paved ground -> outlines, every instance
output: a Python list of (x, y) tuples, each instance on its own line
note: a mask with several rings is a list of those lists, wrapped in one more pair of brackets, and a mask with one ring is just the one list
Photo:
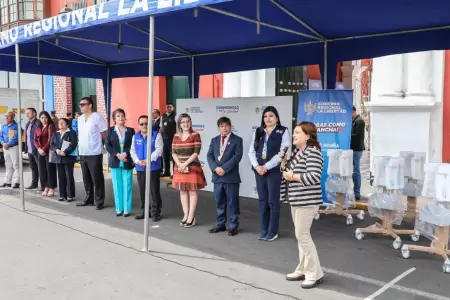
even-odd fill
[[(425, 254), (413, 253), (409, 260), (402, 259), (400, 252), (392, 249), (390, 238), (371, 236), (360, 242), (354, 239), (354, 230), (359, 226), (369, 226), (374, 220), (367, 219), (362, 222), (355, 220), (355, 224), (348, 229), (342, 217), (327, 216), (314, 223), (312, 231), (327, 278), (326, 284), (321, 287), (320, 292), (329, 292), (337, 299), (345, 299), (344, 295), (361, 299), (401, 300), (450, 299), (449, 277), (441, 272), (442, 259)], [(288, 207), (284, 206), (282, 210), (280, 239), (272, 243), (260, 242), (256, 240), (258, 229), (258, 212), (256, 200), (241, 199), (241, 233), (235, 237), (229, 237), (225, 234), (211, 235), (206, 232), (214, 222), (215, 213), (213, 200), (210, 193), (202, 192), (199, 198), (199, 209), (197, 214), (198, 226), (191, 229), (180, 228), (178, 224), (181, 216), (181, 210), (177, 192), (166, 188), (162, 188), (164, 220), (150, 228), (150, 234), (153, 238), (150, 243), (151, 249), (158, 249), (162, 243), (170, 242), (184, 249), (206, 253), (238, 265), (238, 267), (219, 269), (219, 274), (226, 273), (232, 278), (252, 282), (260, 278), (260, 268), (279, 274), (273, 281), (264, 283), (278, 291), (284, 288), (283, 274), (294, 270), (297, 260), (297, 249)], [(130, 218), (117, 218), (114, 214), (110, 179), (107, 179), (107, 200), (108, 208), (99, 212), (91, 208), (78, 208), (73, 204), (66, 204), (57, 203), (56, 199), (45, 199), (30, 192), (26, 193), (27, 202), (79, 218), (104, 224), (109, 228), (118, 228), (131, 232), (130, 235), (143, 233), (143, 223)], [(195, 258), (184, 258), (185, 263), (206, 272), (215, 266), (213, 261), (200, 266)], [(300, 288), (294, 296), (298, 299), (328, 299), (315, 294), (300, 294)], [(83, 197), (82, 183), (77, 183), (77, 198)], [(97, 228), (104, 226), (93, 224), (88, 226), (87, 232), (97, 232)], [(383, 286), (390, 287), (377, 297), (368, 297), (380, 290)], [(104, 232), (98, 232), (100, 237), (109, 239), (115, 236)], [(133, 202), (134, 211), (138, 212), (139, 200), (135, 196)], [(399, 275), (404, 277), (392, 285), (391, 281)], [(135, 248), (141, 248), (138, 240)], [(181, 299), (171, 296), (166, 299)], [(29, 178), (29, 173), (25, 173), (25, 179)], [(7, 229), (16, 227), (8, 224)], [(134, 190), (137, 197), (137, 185)]]

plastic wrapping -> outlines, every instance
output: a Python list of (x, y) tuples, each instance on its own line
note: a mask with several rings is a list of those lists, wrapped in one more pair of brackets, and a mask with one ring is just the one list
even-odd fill
[(385, 169), (385, 186), (387, 190), (396, 190), (403, 189), (404, 187), (404, 178), (405, 180), (404, 171), (404, 159), (400, 157), (392, 157), (388, 162)]
[(391, 158), (388, 156), (381, 156), (379, 157), (374, 157), (374, 165), (373, 169), (374, 177), (373, 186), (378, 187), (383, 187), (386, 185), (385, 174), (386, 176), (385, 170), (386, 166)]
[(433, 241), (437, 239), (436, 232), (436, 226), (450, 226), (450, 203), (448, 202), (439, 203), (428, 200), (428, 203), (421, 208), (416, 218), (415, 226), (415, 230), (419, 231), (421, 235), (422, 235)]
[(411, 177), (412, 171), (411, 162), (414, 156), (414, 152), (410, 151), (401, 151), (400, 153), (400, 157), (404, 159), (404, 171), (405, 177)]
[(402, 190), (392, 190), (388, 191), (381, 187), (377, 187), (374, 193), (370, 195), (368, 203), (368, 209), (369, 213), (372, 217), (376, 217), (382, 220), (384, 216), (383, 211), (391, 211), (392, 217), (392, 224), (396, 225), (400, 225), (403, 219), (406, 207), (406, 204), (403, 198)]
[(441, 164), (439, 163), (428, 163), (424, 165), (424, 179), (422, 193), (421, 195), (425, 198), (430, 199), (435, 199), (436, 197), (436, 172), (438, 168)]
[(450, 164), (441, 164), (437, 169), (435, 180), (436, 198), (437, 202), (450, 202)]
[(353, 150), (328, 150), (327, 154), (328, 156), (328, 167), (327, 171), (328, 175), (327, 180), (325, 183), (325, 190), (327, 194), (327, 199), (336, 205), (336, 199), (337, 193), (344, 194), (344, 202), (343, 204), (344, 208), (352, 207), (354, 206), (355, 198), (353, 188), (353, 181), (352, 177), (353, 171)]
[(339, 158), (341, 156), (342, 152), (342, 150), (339, 150), (331, 149), (327, 151), (328, 160), (328, 164), (327, 173), (329, 175), (335, 174), (339, 174), (340, 173), (339, 164), (340, 163)]
[(426, 153), (422, 152), (416, 152), (412, 158), (411, 163), (411, 179), (421, 182), (425, 181), (424, 180), (424, 167), (426, 159)]

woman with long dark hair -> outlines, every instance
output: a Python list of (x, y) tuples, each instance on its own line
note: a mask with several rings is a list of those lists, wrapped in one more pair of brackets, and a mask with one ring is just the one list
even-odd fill
[(254, 169), (259, 200), (260, 222), (260, 234), (258, 239), (266, 241), (272, 241), (278, 238), (280, 206), (280, 186), (282, 178), (282, 174), (280, 170), (280, 165), (283, 157), (289, 149), (291, 144), (288, 129), (282, 126), (277, 109), (272, 106), (267, 106), (263, 112), (260, 127), (256, 129), (250, 147), (248, 155)]
[(313, 220), (317, 213), (322, 201), (321, 179), (323, 166), (323, 160), (320, 143), (317, 138), (317, 129), (314, 123), (310, 122), (300, 122), (295, 128), (293, 132), (293, 144), (296, 146), (297, 150), (293, 157), (287, 162), (286, 169), (283, 173), (284, 181), (281, 190), (281, 200), (287, 201), (291, 206), (291, 210), (299, 251), (299, 263), (294, 272), (287, 275), (285, 280), (292, 281), (303, 281), (302, 288), (309, 289), (323, 282), (323, 273), (316, 248), (310, 234), (310, 230)]
[(38, 151), (38, 157), (39, 171), (41, 186), (45, 188), (41, 195), (50, 197), (54, 196), (55, 190), (57, 186), (57, 174), (56, 165), (51, 162), (50, 154), (50, 146), (52, 138), (56, 130), (55, 125), (52, 120), (50, 116), (47, 111), (42, 111), (39, 115), (41, 125), (35, 128), (34, 144)]
[(70, 120), (66, 118), (59, 118), (59, 130), (53, 136), (51, 143), (52, 162), (56, 164), (58, 172), (59, 190), (59, 201), (65, 201), (72, 202), (75, 197), (74, 165), (77, 158), (77, 149), (78, 141), (76, 132), (70, 128)]

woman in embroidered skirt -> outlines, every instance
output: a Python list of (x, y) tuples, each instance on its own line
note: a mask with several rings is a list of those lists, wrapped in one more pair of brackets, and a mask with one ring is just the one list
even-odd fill
[(199, 133), (195, 132), (192, 128), (192, 121), (190, 116), (184, 113), (179, 116), (177, 123), (177, 132), (173, 139), (172, 148), (172, 154), (176, 167), (173, 175), (172, 188), (180, 190), (180, 198), (184, 215), (182, 220), (180, 226), (187, 228), (195, 226), (195, 213), (198, 197), (198, 190), (203, 189), (206, 185), (206, 181), (201, 164), (198, 158), (201, 148), (201, 138)]

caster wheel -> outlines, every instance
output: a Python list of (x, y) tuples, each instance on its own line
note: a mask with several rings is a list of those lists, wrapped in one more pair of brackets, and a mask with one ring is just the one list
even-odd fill
[(393, 242), (392, 247), (396, 250), (400, 249), (402, 246), (402, 242), (400, 238), (398, 238)]
[(357, 217), (359, 220), (364, 220), (365, 216), (365, 213), (362, 209), (359, 214), (358, 213)]
[(402, 253), (403, 258), (408, 259), (410, 256), (410, 252), (407, 246), (405, 246), (407, 245), (403, 246), (401, 250), (401, 255)]
[(443, 274), (444, 273), (450, 274), (450, 265), (444, 263), (442, 267)]
[(414, 234), (410, 236), (412, 241), (414, 242), (418, 242), (420, 238), (420, 235), (418, 234)]
[(350, 215), (347, 216), (346, 224), (348, 225), (352, 225), (353, 223), (353, 217)]
[(319, 220), (320, 219), (320, 215), (318, 212), (314, 218), (315, 220)]
[(358, 240), (362, 240), (364, 238), (364, 234), (359, 231), (359, 229), (356, 229), (355, 234), (355, 238)]

